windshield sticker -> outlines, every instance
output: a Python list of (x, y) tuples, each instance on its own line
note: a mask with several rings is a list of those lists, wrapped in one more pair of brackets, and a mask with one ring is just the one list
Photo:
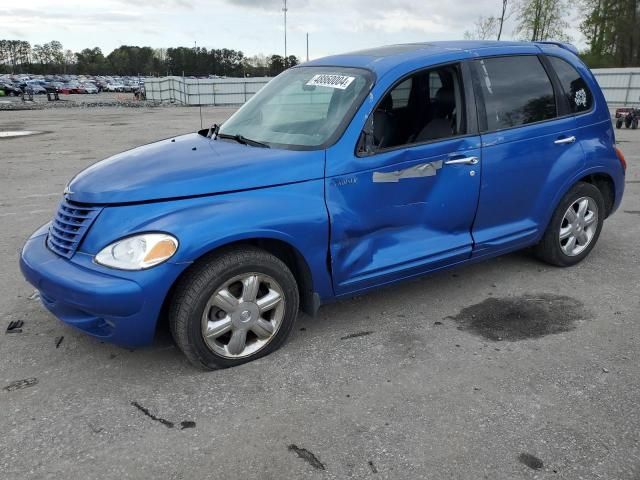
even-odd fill
[(319, 86), (339, 89), (344, 90), (355, 80), (355, 77), (331, 74), (319, 74), (314, 76), (305, 84), (311, 86)]

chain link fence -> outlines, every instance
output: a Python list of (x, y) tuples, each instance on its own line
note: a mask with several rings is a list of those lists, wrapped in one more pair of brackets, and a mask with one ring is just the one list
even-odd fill
[[(196, 79), (174, 76), (158, 78), (148, 78), (145, 82), (146, 99), (152, 101), (177, 103), (185, 105), (196, 105), (235, 106), (242, 105), (270, 81), (272, 77), (211, 79)], [(618, 69), (594, 69), (593, 72), (601, 88), (610, 107), (629, 106), (640, 106), (640, 68), (622, 68)]]
[(168, 102), (186, 105), (209, 105), (222, 106), (226, 105), (233, 106), (242, 105), (270, 81), (271, 77), (212, 79), (194, 79), (174, 76), (158, 78), (146, 78), (145, 83), (145, 91), (147, 100), (162, 102)]

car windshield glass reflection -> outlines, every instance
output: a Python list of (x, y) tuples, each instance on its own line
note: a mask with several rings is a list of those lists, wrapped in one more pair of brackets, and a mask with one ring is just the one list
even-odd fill
[(364, 70), (354, 68), (301, 67), (288, 70), (273, 80), (258, 93), (220, 128), (220, 138), (244, 138), (272, 146), (289, 147), (318, 148), (342, 132), (351, 116), (366, 94), (370, 85), (370, 73)]

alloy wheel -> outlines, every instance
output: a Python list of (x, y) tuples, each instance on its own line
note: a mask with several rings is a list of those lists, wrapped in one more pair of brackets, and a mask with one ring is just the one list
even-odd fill
[(247, 273), (232, 278), (219, 287), (209, 299), (202, 314), (202, 334), (206, 344), (214, 353), (226, 358), (241, 358), (249, 356), (264, 348), (275, 336), (282, 322), (285, 311), (285, 298), (281, 286), (270, 276), (259, 273)]
[(559, 233), (559, 240), (561, 248), (564, 254), (568, 256), (575, 256), (579, 255), (588, 247), (595, 235), (598, 225), (598, 208), (595, 200), (590, 197), (581, 197), (571, 204), (565, 213), (562, 220)]

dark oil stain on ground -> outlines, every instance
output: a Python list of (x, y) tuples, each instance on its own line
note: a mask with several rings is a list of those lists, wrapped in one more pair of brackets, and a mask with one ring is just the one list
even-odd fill
[(542, 469), (544, 465), (543, 461), (537, 457), (528, 453), (522, 453), (518, 456), (518, 460), (523, 464), (532, 469), (537, 470)]
[(300, 458), (304, 460), (316, 469), (321, 470), (325, 470), (325, 466), (313, 453), (308, 450), (304, 448), (299, 447), (293, 443), (288, 446), (288, 450), (294, 452)]
[(449, 317), (461, 324), (459, 329), (469, 331), (494, 341), (516, 341), (571, 331), (575, 328), (575, 322), (589, 317), (581, 302), (571, 297), (549, 294), (538, 294), (504, 298), (489, 298), (477, 304), (462, 309), (458, 315)]
[(368, 465), (372, 473), (374, 474), (378, 473), (377, 467), (375, 466), (374, 462), (370, 460), (369, 462), (368, 460)]
[(193, 421), (182, 421), (181, 424), (181, 429), (195, 428), (196, 427), (196, 423)]

